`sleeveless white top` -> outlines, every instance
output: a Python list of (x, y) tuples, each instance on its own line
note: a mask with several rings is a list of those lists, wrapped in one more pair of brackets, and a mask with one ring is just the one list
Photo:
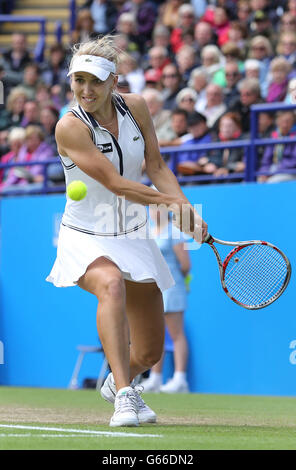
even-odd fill
[[(135, 231), (144, 226), (147, 221), (146, 209), (143, 205), (130, 202), (123, 197), (118, 197), (103, 185), (83, 172), (70, 158), (60, 155), (64, 170), (66, 186), (75, 180), (83, 181), (88, 189), (86, 197), (80, 201), (73, 201), (67, 195), (67, 201), (62, 220), (62, 225), (91, 235), (113, 236), (124, 235)], [(91, 132), (93, 142), (100, 151), (107, 157), (117, 170), (120, 175), (132, 181), (140, 182), (142, 173), (142, 164), (144, 157), (145, 144), (143, 136), (138, 125), (122, 97), (116, 94), (112, 98), (117, 112), (119, 134), (118, 141), (109, 131), (103, 127), (89, 114), (79, 104), (70, 110), (74, 115), (87, 125)]]

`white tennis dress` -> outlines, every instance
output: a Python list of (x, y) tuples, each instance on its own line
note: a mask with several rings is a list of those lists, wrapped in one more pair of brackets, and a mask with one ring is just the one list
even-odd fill
[[(80, 201), (74, 201), (67, 197), (67, 201), (60, 228), (56, 260), (50, 274), (46, 280), (58, 287), (74, 286), (92, 262), (99, 257), (104, 257), (110, 259), (117, 265), (125, 279), (137, 282), (156, 282), (162, 292), (174, 284), (170, 271), (155, 241), (148, 236), (146, 207), (136, 204), (114, 194), (96, 180), (87, 175), (68, 157), (60, 156), (64, 168), (66, 185), (75, 180), (83, 181), (88, 189), (86, 197)], [(145, 142), (140, 130), (128, 107), (122, 97), (114, 94), (113, 99), (117, 114), (119, 130), (118, 140), (107, 130), (99, 125), (97, 121), (79, 105), (70, 110), (77, 118), (82, 120), (90, 129), (93, 141), (100, 150), (112, 163), (121, 175), (129, 180), (140, 181), (142, 164), (144, 157)]]

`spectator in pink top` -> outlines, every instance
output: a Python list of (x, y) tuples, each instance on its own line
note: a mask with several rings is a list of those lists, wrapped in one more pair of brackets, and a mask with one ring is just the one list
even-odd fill
[[(30, 125), (25, 130), (25, 142), (20, 148), (16, 158), (17, 162), (43, 161), (55, 156), (51, 146), (48, 145), (44, 140), (45, 136), (41, 128), (35, 125)], [(30, 166), (24, 166), (11, 168), (8, 172), (5, 182), (1, 185), (1, 190), (14, 185), (26, 185), (30, 183), (42, 183), (44, 178), (43, 173), (43, 165), (37, 165)]]
[[(25, 141), (25, 135), (26, 133), (24, 129), (20, 127), (16, 127), (11, 129), (8, 135), (8, 144), (10, 149), (9, 152), (2, 156), (1, 163), (11, 163), (17, 159), (19, 151)], [(0, 189), (10, 170), (0, 169)]]
[(272, 80), (268, 88), (268, 92), (267, 94), (266, 101), (270, 103), (273, 102), (280, 102), (284, 100), (287, 93), (289, 80), (288, 77), (292, 67), (290, 63), (283, 57), (276, 57), (271, 61), (270, 68), (271, 73), (272, 77)]

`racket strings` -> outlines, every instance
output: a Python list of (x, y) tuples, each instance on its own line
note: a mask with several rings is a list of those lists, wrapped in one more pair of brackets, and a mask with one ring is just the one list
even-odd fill
[(230, 289), (230, 279), (232, 279), (232, 295), (244, 303), (255, 304), (263, 302), (267, 300), (277, 292), (279, 287), (281, 284), (281, 278), (275, 276), (279, 273), (275, 270), (274, 259), (272, 262), (273, 255), (267, 260), (263, 257), (261, 252), (256, 254), (256, 262), (253, 258), (254, 250), (249, 250), (243, 258), (243, 262), (239, 261), (240, 269), (232, 268), (232, 274), (228, 276), (228, 286)]
[(279, 292), (283, 285), (286, 278), (287, 270), (287, 266), (285, 260), (278, 251), (267, 245), (258, 245), (247, 246), (232, 255), (226, 268), (225, 275), (225, 283), (230, 295), (240, 302), (247, 305), (258, 305), (266, 303)]
[[(278, 277), (278, 268), (277, 264), (278, 260), (275, 255), (276, 251), (270, 253), (270, 255), (267, 259), (262, 250), (254, 249), (249, 249), (243, 258), (243, 263), (239, 262), (240, 266), (240, 271), (246, 270), (242, 273), (238, 270), (233, 277), (234, 269), (232, 269), (233, 283), (233, 292), (236, 297), (240, 296), (245, 302), (248, 300), (250, 304), (255, 304), (266, 301), (276, 293), (282, 282), (281, 277)], [(244, 281), (241, 286), (242, 274), (244, 275)], [(254, 255), (256, 258), (252, 259)]]
[[(240, 273), (237, 272), (235, 273), (236, 277), (232, 277), (232, 287), (230, 284), (230, 276), (227, 280), (228, 288), (231, 292), (232, 296), (243, 303), (252, 305), (260, 303), (264, 301), (269, 298), (270, 294), (270, 290), (274, 290), (274, 285), (270, 286), (267, 273), (269, 271), (261, 273), (261, 278), (258, 280), (258, 275), (256, 276), (253, 275), (253, 270), (256, 266), (252, 266), (252, 272), (244, 271), (244, 278), (240, 277)], [(264, 283), (262, 283), (262, 277), (264, 276)], [(244, 283), (242, 285), (242, 279), (244, 279)], [(250, 268), (250, 265), (247, 266)]]
[[(268, 260), (264, 257), (264, 263), (262, 263), (262, 257), (266, 255), (261, 248), (260, 250), (260, 245), (254, 245), (244, 250), (244, 252), (238, 261), (240, 270), (244, 270), (244, 274), (249, 282), (256, 284), (258, 280), (257, 277), (253, 276), (255, 270), (260, 266), (261, 270), (261, 275), (264, 275), (264, 283), (259, 284), (256, 288), (255, 293), (265, 293), (267, 296), (272, 290), (275, 287), (272, 281), (278, 273), (278, 268), (277, 264), (279, 260), (285, 270), (285, 263), (283, 259), (276, 250), (271, 249)], [(234, 257), (232, 265), (228, 273), (228, 277), (230, 277), (234, 269), (238, 269), (235, 275), (234, 281), (238, 281), (239, 270)], [(276, 285), (281, 283), (280, 276)], [(249, 259), (254, 257), (252, 256), (256, 256), (256, 259)], [(238, 282), (236, 287), (239, 287)], [(268, 286), (269, 284), (269, 290), (267, 291)]]

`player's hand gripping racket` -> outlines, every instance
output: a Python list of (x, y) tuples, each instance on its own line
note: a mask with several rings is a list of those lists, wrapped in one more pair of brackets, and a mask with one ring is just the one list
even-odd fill
[[(217, 258), (222, 286), (226, 294), (236, 303), (244, 308), (253, 310), (260, 309), (269, 305), (279, 298), (286, 288), (289, 282), (291, 275), (291, 265), (289, 260), (283, 252), (275, 246), (270, 243), (263, 241), (245, 241), (235, 242), (223, 241), (215, 238), (208, 234), (205, 239), (204, 242), (210, 245)], [(214, 243), (229, 246), (236, 247), (230, 251), (223, 262), (217, 249)]]

